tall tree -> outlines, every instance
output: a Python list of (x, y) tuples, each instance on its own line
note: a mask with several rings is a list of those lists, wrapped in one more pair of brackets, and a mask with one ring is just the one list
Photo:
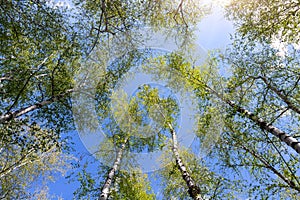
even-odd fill
[(161, 119), (162, 126), (168, 129), (169, 133), (171, 134), (172, 140), (172, 147), (173, 155), (175, 158), (176, 164), (178, 168), (181, 173), (182, 177), (186, 184), (188, 188), (188, 192), (190, 196), (194, 199), (202, 199), (200, 189), (196, 183), (191, 176), (187, 169), (186, 163), (184, 164), (180, 155), (179, 154), (179, 150), (177, 138), (177, 135), (174, 128), (172, 124), (175, 121), (174, 116), (178, 113), (178, 109), (176, 106), (176, 102), (170, 98), (166, 99), (160, 99), (158, 93), (158, 89), (151, 89), (146, 84), (142, 89), (141, 93), (138, 94), (139, 98), (143, 99), (149, 113), (151, 108), (156, 105)]
[[(236, 23), (238, 32), (233, 38), (233, 41), (226, 53), (222, 56), (223, 60), (222, 64), (228, 65), (233, 69), (233, 73), (228, 82), (227, 88), (228, 88), (227, 94), (237, 102), (250, 109), (258, 116), (263, 117), (268, 125), (273, 125), (289, 132), (285, 137), (298, 137), (297, 127), (299, 123), (299, 83), (299, 31), (298, 27), (299, 15), (299, 2), (291, 1), (282, 2), (269, 0), (267, 1), (232, 1), (228, 8), (227, 13), (228, 17)], [(235, 135), (240, 135), (234, 140), (239, 143), (241, 148), (253, 156), (254, 170), (261, 169), (254, 161), (261, 164), (273, 172), (283, 183), (281, 182), (268, 187), (268, 191), (273, 189), (273, 194), (280, 194), (282, 199), (289, 197), (296, 200), (299, 187), (297, 168), (298, 162), (297, 156), (275, 141), (271, 137), (267, 137), (264, 131), (256, 130), (251, 129), (251, 135), (260, 133), (260, 138), (264, 138), (264, 140), (256, 141), (249, 148), (237, 141), (242, 134), (249, 134), (249, 130), (240, 129), (235, 128)], [(300, 144), (295, 139), (293, 145)], [(245, 160), (240, 157), (241, 164)], [(264, 142), (264, 146), (258, 145)]]
[[(143, 40), (133, 36), (137, 29), (148, 26), (163, 28), (169, 31), (175, 30), (179, 33), (181, 29), (190, 30), (202, 16), (207, 13), (208, 9), (192, 1), (168, 2), (138, 2), (104, 1), (92, 2), (88, 1), (80, 2), (75, 2), (76, 8), (83, 12), (70, 11), (70, 16), (58, 8), (49, 6), (46, 2), (32, 1), (28, 2), (12, 1), (1, 4), (3, 17), (1, 23), (3, 27), (1, 45), (9, 47), (1, 52), (1, 65), (8, 66), (1, 69), (1, 87), (3, 102), (13, 102), (1, 104), (1, 121), (6, 121), (27, 113), (54, 102), (66, 99), (72, 91), (74, 74), (79, 67), (78, 60), (80, 56), (88, 54), (99, 44), (108, 48), (116, 46), (114, 50), (129, 49), (130, 43), (139, 43)], [(26, 80), (20, 90), (18, 80)], [(167, 18), (160, 16), (164, 12), (168, 13)], [(11, 16), (19, 16), (19, 20)], [(184, 31), (184, 33), (193, 33), (190, 31)], [(113, 51), (108, 49), (101, 49), (105, 51)], [(107, 38), (107, 34), (112, 36)], [(149, 3), (148, 7), (144, 5)]]
[[(120, 46), (130, 50), (131, 45), (140, 40), (132, 34), (139, 28), (150, 25), (156, 29), (164, 28), (166, 32), (174, 34), (174, 30), (181, 35), (182, 40), (186, 39), (196, 23), (207, 11), (198, 6), (197, 2), (189, 1), (156, 1), (150, 2), (126, 1), (90, 1), (78, 2), (77, 7), (82, 12), (70, 11), (66, 12), (58, 7), (52, 7), (44, 1), (31, 1), (1, 1), (0, 10), (1, 10), (0, 29), (1, 46), (0, 55), (0, 91), (1, 95), (0, 112), (0, 120), (3, 139), (1, 150), (6, 151), (8, 161), (1, 170), (1, 176), (6, 179), (3, 185), (5, 192), (10, 190), (7, 183), (16, 181), (16, 188), (19, 182), (14, 175), (20, 172), (26, 172), (24, 180), (37, 174), (27, 174), (29, 167), (40, 169), (40, 161), (39, 155), (47, 157), (50, 152), (49, 146), (60, 144), (60, 134), (74, 128), (70, 108), (71, 103), (69, 99), (70, 94), (74, 92), (74, 76), (81, 66), (80, 59), (90, 54), (97, 44), (107, 44), (104, 54), (108, 52), (113, 35), (116, 49)], [(156, 145), (154, 141), (158, 138), (152, 137), (151, 143), (147, 140), (136, 139), (128, 145), (133, 149), (138, 147), (140, 143), (146, 144), (151, 148)], [(15, 193), (23, 193), (23, 188), (19, 188)], [(13, 155), (20, 152), (20, 156), (13, 159)], [(150, 5), (151, 10), (144, 5)]]
[[(296, 167), (298, 164), (295, 158), (295, 153), (288, 150), (287, 147), (279, 143), (276, 139), (268, 135), (267, 132), (271, 132), (282, 140), (287, 142), (292, 147), (297, 150), (298, 141), (291, 136), (279, 137), (285, 134), (284, 132), (274, 126), (269, 124), (259, 116), (263, 113), (258, 112), (252, 113), (240, 105), (247, 106), (251, 97), (245, 99), (245, 101), (239, 101), (239, 95), (231, 96), (225, 85), (226, 80), (217, 75), (215, 67), (216, 63), (214, 59), (209, 62), (205, 70), (205, 66), (200, 69), (196, 67), (192, 68), (190, 64), (177, 55), (172, 54), (166, 58), (155, 59), (154, 62), (147, 66), (147, 71), (155, 74), (159, 73), (160, 78), (167, 77), (168, 85), (172, 88), (174, 83), (181, 88), (190, 88), (202, 99), (200, 104), (205, 103), (209, 112), (207, 117), (213, 115), (212, 111), (209, 107), (215, 108), (216, 104), (223, 107), (219, 112), (225, 113), (223, 121), (234, 119), (228, 124), (234, 124), (234, 127), (239, 127), (238, 130), (242, 130), (237, 139), (231, 128), (229, 134), (221, 134), (220, 139), (211, 141), (211, 148), (217, 147), (213, 159), (217, 158), (225, 163), (220, 162), (221, 167), (224, 163), (231, 165), (226, 159), (236, 158), (237, 163), (236, 166), (253, 166), (248, 172), (256, 177), (261, 185), (252, 190), (249, 195), (258, 190), (263, 191), (262, 186), (269, 188), (263, 192), (256, 194), (270, 196), (275, 195), (278, 190), (277, 196), (289, 193), (292, 196), (296, 194), (298, 189), (298, 179)], [(235, 151), (236, 148), (248, 152), (251, 157), (247, 157), (242, 153)], [(217, 122), (213, 121), (207, 124), (204, 120), (204, 127), (210, 126)], [(245, 184), (246, 191), (254, 185)], [(262, 168), (264, 173), (250, 173), (256, 170), (261, 172)], [(278, 182), (271, 177), (273, 176), (278, 177), (280, 181)], [(265, 177), (263, 180), (267, 179), (271, 182), (263, 182), (261, 177)], [(244, 162), (244, 159), (249, 159), (251, 164)], [(227, 133), (228, 128), (220, 131)], [(260, 157), (261, 150), (265, 155)], [(254, 95), (250, 91), (247, 95)], [(245, 144), (254, 144), (250, 147)], [(282, 186), (281, 180), (285, 182)], [(154, 68), (149, 68), (152, 66), (157, 66)], [(234, 141), (239, 141), (236, 143), (231, 143)], [(290, 189), (285, 190), (286, 186)], [(293, 140), (294, 143), (288, 142)]]
[[(143, 111), (140, 110), (138, 103), (135, 98), (128, 100), (127, 96), (123, 93), (112, 97), (117, 101), (108, 115), (105, 114), (107, 107), (99, 106), (99, 110), (102, 114), (101, 117), (105, 123), (103, 124), (104, 132), (106, 132), (106, 139), (100, 144), (99, 149), (96, 153), (97, 158), (102, 162), (103, 167), (101, 167), (102, 179), (100, 189), (95, 189), (95, 186), (91, 184), (86, 190), (82, 185), (82, 189), (98, 194), (96, 199), (120, 199), (131, 196), (149, 199), (153, 199), (153, 195), (149, 194), (149, 187), (145, 181), (145, 178), (137, 178), (135, 174), (140, 174), (132, 168), (137, 168), (134, 161), (129, 154), (133, 151), (141, 151), (148, 145), (148, 149), (155, 148), (152, 146), (157, 146), (157, 142), (153, 142), (153, 137), (147, 135), (149, 128), (145, 125), (143, 117)], [(85, 172), (87, 181), (83, 181), (82, 184), (86, 184), (86, 182), (100, 182), (100, 179), (96, 179), (96, 177), (90, 177)], [(93, 196), (87, 192), (81, 191), (79, 193), (80, 197), (88, 195), (89, 196)], [(130, 182), (133, 180), (140, 180), (143, 182), (134, 183)], [(141, 134), (145, 134), (144, 138)], [(112, 99), (105, 99), (110, 101)]]
[(1, 40), (0, 61), (0, 92), (1, 104), (0, 102), (1, 156), (1, 198), (6, 199), (19, 199), (31, 197), (30, 187), (37, 181), (46, 181), (51, 179), (56, 171), (62, 171), (67, 170), (67, 164), (68, 160), (62, 149), (63, 143), (60, 133), (69, 129), (72, 125), (68, 99), (68, 92), (73, 86), (73, 75), (79, 65), (78, 61), (80, 50), (71, 25), (66, 14), (59, 9), (48, 6), (45, 1), (1, 1), (1, 16), (0, 21), (1, 27), (0, 36)]
[[(121, 93), (112, 96), (117, 102), (113, 101), (113, 110), (111, 111), (115, 120), (117, 121), (117, 129), (120, 131), (115, 133), (111, 136), (115, 141), (112, 143), (118, 148), (115, 160), (110, 170), (109, 171), (104, 184), (103, 185), (99, 199), (103, 200), (108, 198), (113, 181), (116, 180), (115, 175), (119, 170), (122, 158), (126, 147), (130, 151), (139, 151), (143, 150), (148, 145), (148, 151), (160, 145), (154, 141), (160, 140), (155, 138), (160, 136), (152, 132), (156, 131), (156, 129), (148, 126), (147, 123), (145, 116), (144, 118), (145, 113), (141, 107), (140, 109), (140, 104), (136, 98), (131, 98), (127, 104), (127, 96)], [(111, 132), (112, 123), (111, 125), (112, 121), (109, 126)]]
[[(152, 68), (149, 64), (147, 71), (154, 74), (162, 73), (167, 77), (171, 77), (170, 74), (173, 75), (171, 79), (166, 81), (172, 84), (175, 79), (182, 80), (182, 87), (186, 88), (190, 88), (196, 92), (200, 97), (204, 97), (208, 94), (211, 94), (218, 98), (233, 110), (233, 112), (237, 113), (245, 117), (253, 122), (261, 128), (275, 136), (295, 150), (298, 153), (300, 153), (300, 144), (296, 138), (291, 135), (272, 125), (267, 121), (255, 113), (250, 111), (239, 104), (230, 99), (223, 90), (218, 91), (211, 85), (209, 85), (208, 79), (203, 75), (211, 76), (207, 75), (212, 72), (204, 71), (199, 71), (201, 69), (193, 68), (190, 63), (184, 60), (183, 57), (177, 54), (172, 54), (164, 58), (155, 59), (155, 65), (160, 67)], [(212, 65), (216, 64), (215, 59), (208, 65)]]

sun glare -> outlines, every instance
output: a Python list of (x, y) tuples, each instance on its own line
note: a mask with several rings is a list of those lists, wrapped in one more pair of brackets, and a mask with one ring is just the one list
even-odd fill
[(213, 5), (215, 5), (219, 6), (224, 7), (230, 4), (232, 0), (211, 0), (210, 3), (211, 1)]

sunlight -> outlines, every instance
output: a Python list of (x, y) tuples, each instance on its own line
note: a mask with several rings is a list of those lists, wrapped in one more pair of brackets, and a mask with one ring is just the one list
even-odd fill
[(211, 0), (210, 3), (211, 1), (213, 5), (224, 7), (228, 6), (232, 1), (233, 0)]

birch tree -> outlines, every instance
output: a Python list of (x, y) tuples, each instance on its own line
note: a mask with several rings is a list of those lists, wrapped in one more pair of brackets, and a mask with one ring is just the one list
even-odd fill
[[(80, 198), (87, 196), (92, 197), (96, 195), (98, 199), (116, 199), (130, 196), (134, 197), (153, 199), (153, 195), (148, 193), (150, 189), (146, 182), (145, 178), (137, 178), (135, 174), (142, 174), (134, 169), (138, 168), (134, 159), (130, 154), (130, 152), (138, 152), (148, 148), (148, 150), (154, 149), (159, 145), (157, 142), (159, 136), (149, 133), (151, 127), (145, 125), (144, 116), (145, 114), (137, 102), (136, 98), (128, 99), (125, 93), (113, 93), (111, 98), (102, 98), (107, 96), (105, 90), (101, 90), (97, 97), (101, 104), (97, 107), (101, 121), (106, 122), (102, 125), (103, 131), (107, 134), (105, 140), (98, 146), (99, 150), (94, 154), (102, 163), (100, 167), (101, 169), (101, 178), (91, 177), (87, 174), (82, 183), (83, 184), (94, 182), (88, 186), (81, 186), (84, 190), (76, 192)], [(140, 180), (143, 182), (135, 183), (130, 181), (133, 180)], [(109, 103), (113, 104), (112, 107), (108, 107)], [(96, 189), (98, 184), (97, 183), (101, 183), (98, 189)]]
[[(4, 130), (11, 129), (10, 124), (16, 123), (20, 121), (28, 123), (21, 126), (31, 128), (37, 126), (39, 130), (25, 131), (19, 126), (15, 130), (20, 137), (14, 133), (8, 136), (21, 142), (17, 148), (21, 148), (24, 141), (33, 146), (42, 154), (49, 151), (40, 147), (40, 143), (45, 146), (54, 144), (49, 140), (42, 141), (45, 136), (48, 140), (48, 132), (55, 139), (59, 138), (59, 134), (74, 128), (70, 108), (71, 104), (69, 98), (74, 91), (74, 75), (80, 67), (80, 59), (85, 58), (98, 43), (105, 42), (110, 45), (109, 37), (118, 34), (117, 39), (124, 38), (116, 46), (130, 49), (129, 46), (138, 38), (127, 37), (138, 28), (150, 25), (158, 29), (171, 27), (170, 32), (174, 31), (183, 34), (182, 38), (187, 39), (186, 35), (206, 12), (192, 1), (168, 2), (148, 2), (153, 3), (151, 12), (146, 11), (143, 3), (139, 2), (104, 1), (94, 2), (86, 1), (77, 5), (85, 15), (75, 16), (70, 16), (61, 9), (49, 6), (45, 1), (1, 1), (1, 27), (0, 35), (1, 41), (0, 62), (0, 91), (1, 95), (0, 112), (0, 122)], [(3, 177), (7, 177), (19, 170), (26, 170), (27, 163), (39, 164), (38, 156), (30, 154), (32, 150), (28, 147), (25, 154), (11, 161), (2, 171)], [(41, 133), (41, 138), (36, 139), (31, 133)], [(12, 151), (14, 144), (8, 143), (12, 145), (4, 147)], [(138, 146), (139, 139), (130, 146)], [(162, 17), (167, 13), (167, 18)], [(38, 160), (34, 163), (33, 158)], [(72, 24), (72, 20), (77, 21)]]
[[(297, 139), (280, 129), (270, 124), (264, 119), (233, 101), (227, 97), (223, 91), (217, 91), (206, 82), (207, 79), (202, 77), (208, 76), (208, 71), (204, 72), (197, 68), (193, 69), (190, 63), (186, 61), (180, 56), (173, 54), (167, 59), (163, 58), (155, 61), (159, 67), (157, 68), (149, 67), (148, 71), (157, 74), (158, 72), (163, 73), (167, 73), (164, 75), (168, 75), (169, 73), (176, 74), (171, 78), (176, 80), (176, 78), (183, 79), (183, 87), (189, 87), (196, 91), (197, 95), (204, 97), (208, 94), (211, 94), (218, 98), (233, 110), (233, 112), (238, 113), (243, 116), (255, 123), (256, 125), (275, 136), (295, 150), (298, 154), (300, 151), (300, 145), (297, 140)], [(173, 80), (168, 80), (171, 82)], [(176, 75), (177, 73), (178, 77)]]
[(148, 85), (144, 85), (138, 95), (149, 109), (155, 109), (151, 106), (156, 105), (157, 110), (156, 111), (159, 116), (164, 119), (161, 124), (169, 135), (170, 139), (166, 142), (169, 149), (165, 152), (160, 160), (162, 168), (158, 172), (162, 178), (162, 184), (165, 198), (172, 199), (172, 198), (185, 199), (188, 197), (194, 199), (203, 199), (207, 198), (214, 199), (234, 198), (233, 191), (237, 190), (233, 180), (230, 185), (228, 181), (216, 172), (212, 172), (203, 162), (196, 154), (190, 150), (179, 146), (176, 130), (176, 117), (179, 112), (177, 102), (172, 99), (172, 97), (160, 97), (157, 88), (153, 88)]
[(146, 174), (143, 174), (136, 164), (130, 153), (129, 146), (132, 150), (132, 146), (138, 146), (136, 145), (129, 145), (129, 138), (132, 139), (128, 134), (121, 133), (117, 134), (116, 131), (112, 137), (106, 139), (101, 145), (96, 153), (96, 158), (102, 162), (98, 167), (98, 173), (89, 173), (86, 169), (91, 163), (87, 163), (83, 171), (76, 175), (81, 184), (80, 188), (77, 189), (74, 195), (74, 199), (84, 199), (88, 198), (95, 199), (122, 199), (126, 198), (147, 199), (154, 199)]
[(112, 187), (113, 186), (116, 179), (116, 175), (120, 169), (120, 167), (123, 156), (125, 150), (126, 144), (128, 141), (128, 136), (125, 136), (125, 137), (121, 143), (119, 148), (117, 150), (114, 162), (113, 162), (112, 166), (109, 170), (106, 177), (100, 192), (99, 198), (97, 199), (102, 200), (107, 200), (111, 193)]
[[(226, 93), (229, 98), (250, 109), (258, 116), (263, 117), (267, 125), (279, 128), (288, 131), (289, 136), (284, 137), (294, 137), (294, 146), (298, 144), (298, 135), (299, 113), (297, 108), (299, 103), (298, 98), (299, 89), (298, 86), (298, 70), (299, 62), (297, 50), (292, 46), (285, 50), (277, 48), (267, 40), (254, 41), (248, 36), (243, 37), (239, 34), (236, 34), (232, 45), (230, 45), (226, 53), (220, 57), (224, 58), (220, 63), (231, 66), (233, 70), (233, 74), (227, 83), (227, 89)], [(238, 137), (230, 140), (237, 142), (237, 147), (251, 156), (252, 160), (245, 161), (244, 155), (240, 155), (239, 159), (235, 160), (233, 166), (246, 166), (256, 174), (255, 179), (262, 184), (251, 187), (258, 188), (265, 187), (266, 189), (257, 194), (254, 188), (250, 193), (258, 198), (269, 197), (273, 195), (277, 198), (285, 199), (286, 198), (297, 199), (299, 182), (298, 171), (298, 159), (296, 155), (271, 137), (266, 134), (267, 129), (250, 126), (245, 123), (242, 119), (235, 120), (230, 123), (239, 124), (240, 128), (235, 127), (233, 132), (232, 125), (229, 132)], [(246, 145), (238, 142), (239, 139), (247, 141), (256, 145)], [(264, 181), (260, 180), (261, 176), (265, 176)], [(246, 137), (241, 135), (248, 135), (252, 137)], [(257, 139), (252, 138), (256, 135)], [(269, 174), (273, 174), (274, 178)]]
[[(261, 178), (270, 180), (271, 189), (263, 190), (267, 193), (260, 193), (258, 194), (269, 196), (289, 193), (291, 188), (294, 192), (291, 196), (295, 195), (297, 188), (297, 163), (296, 154), (288, 150), (285, 145), (278, 143), (279, 141), (267, 134), (269, 132), (288, 144), (297, 151), (297, 140), (290, 135), (287, 137), (280, 137), (280, 133), (288, 134), (273, 125), (268, 124), (265, 120), (259, 117), (261, 113), (257, 112), (253, 113), (241, 106), (247, 103), (239, 100), (237, 96), (230, 96), (225, 86), (226, 80), (215, 74), (216, 70), (213, 66), (217, 63), (213, 59), (205, 66), (200, 69), (196, 67), (192, 68), (188, 61), (183, 61), (180, 56), (171, 54), (169, 58), (164, 58), (156, 59), (155, 64), (151, 63), (151, 66), (160, 66), (155, 68), (146, 68), (149, 72), (158, 73), (170, 78), (169, 83), (170, 87), (174, 84), (173, 80), (181, 80), (182, 88), (189, 87), (198, 95), (202, 102), (209, 102), (206, 104), (212, 106), (216, 100), (223, 107), (222, 112), (226, 113), (223, 120), (233, 119), (230, 123), (242, 130), (238, 139), (239, 143), (231, 143), (234, 141), (232, 129), (228, 135), (221, 134), (220, 139), (222, 142), (214, 141), (217, 146), (214, 156), (210, 157), (215, 160), (217, 156), (220, 160), (220, 164), (229, 163), (226, 159), (236, 158), (237, 155), (241, 155), (236, 160), (238, 164), (240, 160), (243, 164), (244, 154), (237, 153), (236, 149), (242, 149), (250, 154), (249, 161), (255, 163), (263, 163), (263, 167), (259, 164), (249, 164), (254, 167), (250, 170), (250, 174), (254, 175), (253, 171), (267, 168), (268, 170), (261, 173), (257, 173), (255, 177), (260, 180), (258, 186), (253, 189), (250, 183), (245, 183), (245, 188), (252, 188), (254, 193), (259, 188), (266, 184)], [(255, 146), (254, 151), (247, 149), (248, 144), (252, 144)], [(270, 173), (279, 178), (280, 183), (273, 179)], [(264, 156), (260, 157), (260, 151), (264, 151)], [(296, 142), (291, 144), (288, 140), (288, 138)], [(225, 142), (227, 141), (234, 146), (228, 146)], [(288, 186), (290, 189), (281, 190)], [(247, 95), (254, 95), (250, 91)], [(277, 190), (281, 191), (279, 193), (273, 192)], [(229, 129), (224, 129), (223, 133), (227, 131)], [(285, 182), (283, 187), (281, 181)], [(237, 181), (240, 177), (236, 176)], [(296, 181), (292, 184), (290, 181)], [(220, 168), (215, 169), (220, 171)]]
[(141, 93), (139, 93), (139, 98), (143, 99), (145, 102), (144, 104), (148, 107), (148, 111), (150, 112), (149, 107), (155, 105), (159, 106), (158, 107), (158, 111), (161, 116), (160, 117), (165, 120), (161, 121), (165, 123), (161, 124), (166, 128), (167, 128), (171, 136), (173, 156), (175, 157), (176, 166), (177, 166), (187, 186), (189, 195), (194, 199), (202, 199), (201, 194), (200, 188), (199, 187), (193, 179), (188, 171), (186, 164), (184, 164), (180, 155), (179, 154), (179, 150), (177, 138), (177, 135), (173, 126), (172, 127), (172, 123), (174, 123), (174, 119), (171, 115), (176, 115), (176, 111), (179, 112), (177, 111), (175, 102), (170, 99), (164, 100), (159, 99), (158, 93), (158, 89), (154, 90), (149, 89), (149, 86), (144, 86)]
[[(213, 172), (209, 167), (204, 165), (205, 161), (197, 157), (197, 155), (189, 149), (181, 148), (179, 152), (182, 157), (184, 163), (188, 163), (188, 169), (190, 173), (198, 183), (201, 183), (202, 192), (204, 193), (203, 198), (206, 199), (237, 199), (237, 197), (234, 193), (239, 191), (240, 183), (234, 183), (234, 180), (227, 179), (218, 172)], [(162, 178), (161, 182), (161, 186), (163, 191), (164, 198), (173, 199), (171, 198), (184, 199), (191, 198), (189, 197), (185, 182), (182, 178), (182, 175), (175, 163), (174, 163), (171, 151), (164, 153), (161, 159), (161, 163), (162, 169), (157, 172)]]
[[(228, 8), (227, 13), (228, 17), (234, 21), (238, 31), (233, 38), (232, 43), (222, 58), (220, 63), (231, 66), (233, 73), (227, 85), (228, 91), (228, 95), (245, 106), (251, 108), (258, 115), (264, 117), (269, 125), (277, 126), (284, 130), (288, 130), (291, 137), (298, 138), (299, 110), (298, 111), (299, 99), (299, 79), (299, 30), (298, 26), (299, 4), (293, 1), (280, 2), (272, 1), (232, 1)], [(277, 197), (284, 199), (288, 197), (293, 199), (297, 199), (298, 181), (297, 170), (298, 160), (297, 155), (295, 155), (284, 147), (278, 144), (270, 137), (266, 137), (264, 130), (263, 132), (264, 142), (269, 141), (264, 146), (263, 154), (261, 156), (258, 146), (246, 150), (255, 157), (285, 183), (277, 183), (272, 188), (280, 187), (287, 184), (289, 189), (280, 188), (277, 193), (283, 196)], [(265, 158), (276, 157), (276, 153), (278, 158), (273, 158), (277, 163)], [(270, 151), (276, 151), (275, 155), (271, 155)], [(294, 139), (294, 146), (299, 143)], [(243, 130), (244, 134), (250, 130)], [(259, 130), (254, 130), (251, 132), (259, 132)]]
[[(242, 119), (240, 120), (233, 119), (233, 117), (228, 115), (222, 136), (222, 144), (217, 144), (216, 146), (211, 152), (210, 159), (218, 158), (217, 165), (214, 163), (217, 170), (225, 174), (230, 173), (234, 176), (234, 179), (240, 180), (239, 186), (248, 197), (261, 199), (266, 198), (273, 198), (284, 199), (288, 197), (292, 199), (297, 199), (299, 187), (299, 178), (297, 170), (299, 165), (296, 158), (293, 154), (283, 154), (277, 147), (276, 141), (267, 136), (266, 132), (262, 132), (254, 127), (246, 126)], [(256, 135), (261, 135), (267, 137), (259, 139), (255, 138)], [(247, 174), (246, 177), (240, 175), (242, 174)]]
[[(141, 38), (130, 36), (129, 32), (133, 33), (138, 28), (146, 26), (149, 24), (154, 27), (165, 27), (166, 29), (172, 25), (168, 30), (172, 31), (176, 28), (191, 28), (196, 24), (197, 20), (207, 12), (207, 8), (198, 6), (193, 2), (170, 3), (171, 7), (162, 2), (149, 2), (152, 12), (148, 12), (148, 7), (140, 2), (100, 1), (97, 3), (88, 1), (75, 3), (81, 14), (70, 11), (69, 15), (61, 9), (49, 6), (46, 2), (30, 1), (31, 2), (16, 1), (8, 2), (4, 1), (1, 5), (3, 17), (1, 21), (5, 31), (1, 32), (2, 45), (10, 48), (2, 48), (1, 55), (1, 86), (2, 100), (1, 121), (6, 121), (18, 116), (32, 111), (49, 104), (54, 101), (62, 100), (67, 98), (69, 93), (73, 88), (73, 80), (74, 74), (79, 66), (79, 58), (90, 53), (98, 43), (110, 43), (111, 39), (106, 39), (107, 34), (119, 39), (114, 39), (114, 45), (118, 46), (116, 50), (129, 49), (130, 43), (142, 42)], [(169, 13), (168, 18), (156, 17), (164, 12)], [(20, 88), (19, 81), (24, 81), (24, 84)], [(189, 7), (194, 9), (185, 9), (183, 5)], [(75, 23), (71, 22), (70, 18), (75, 19)], [(19, 20), (11, 16), (19, 16)], [(123, 40), (122, 38), (130, 37)], [(143, 9), (147, 7), (147, 11)]]

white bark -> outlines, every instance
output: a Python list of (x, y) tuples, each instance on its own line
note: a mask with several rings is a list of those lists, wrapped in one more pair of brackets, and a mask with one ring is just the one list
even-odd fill
[(300, 154), (300, 142), (296, 139), (295, 138), (276, 127), (267, 123), (264, 119), (258, 117), (254, 114), (246, 109), (238, 105), (234, 102), (230, 100), (229, 100), (211, 88), (207, 86), (206, 87), (210, 92), (214, 94), (224, 102), (226, 103), (242, 115), (246, 116), (246, 117), (254, 122), (264, 130), (265, 130), (277, 137), (291, 147), (299, 154)]
[(27, 159), (34, 150), (32, 148), (31, 151), (30, 149), (26, 155), (25, 155), (18, 161), (12, 165), (4, 169), (0, 172), (0, 179), (7, 175), (16, 169), (28, 164), (32, 162), (30, 159)]
[(107, 200), (109, 196), (110, 190), (111, 185), (114, 178), (116, 172), (119, 168), (119, 166), (121, 163), (121, 161), (124, 149), (125, 149), (126, 141), (127, 143), (128, 138), (126, 138), (124, 142), (125, 143), (122, 143), (121, 147), (117, 153), (117, 155), (112, 168), (110, 170), (106, 178), (106, 180), (101, 190), (101, 193), (99, 197), (99, 200)]
[(280, 139), (280, 140), (284, 142), (291, 147), (298, 153), (300, 154), (300, 142), (296, 139), (295, 138), (276, 127), (267, 123), (266, 121), (261, 118), (259, 118), (255, 115), (249, 111), (237, 105), (233, 102), (231, 101), (227, 101), (227, 102), (232, 108), (236, 109), (239, 113), (243, 114), (248, 118), (254, 122), (258, 125), (263, 129), (269, 132)]
[(200, 80), (195, 77), (192, 73), (189, 73), (187, 79), (188, 77), (189, 81), (194, 81), (198, 83), (195, 83), (200, 85), (200, 87), (204, 88), (210, 93), (215, 95), (224, 102), (228, 104), (231, 107), (237, 112), (251, 120), (263, 129), (277, 137), (291, 147), (299, 154), (300, 154), (300, 142), (296, 139), (295, 138), (276, 127), (267, 123), (264, 119), (260, 118), (253, 113), (236, 104), (236, 103), (226, 98), (221, 94), (216, 91)]
[(25, 114), (35, 110), (39, 108), (52, 103), (61, 99), (65, 97), (69, 94), (75, 90), (71, 89), (69, 90), (68, 90), (64, 93), (53, 97), (39, 103), (36, 103), (30, 106), (25, 107), (13, 112), (8, 113), (1, 116), (0, 117), (0, 123), (3, 123), (11, 120)]
[(196, 200), (203, 200), (200, 193), (200, 189), (196, 184), (188, 172), (179, 154), (178, 149), (178, 145), (177, 136), (175, 131), (170, 123), (168, 123), (168, 126), (170, 131), (172, 135), (173, 146), (172, 150), (175, 157), (177, 166), (180, 171), (183, 178), (186, 183), (189, 190), (188, 190), (190, 197), (191, 197)]

